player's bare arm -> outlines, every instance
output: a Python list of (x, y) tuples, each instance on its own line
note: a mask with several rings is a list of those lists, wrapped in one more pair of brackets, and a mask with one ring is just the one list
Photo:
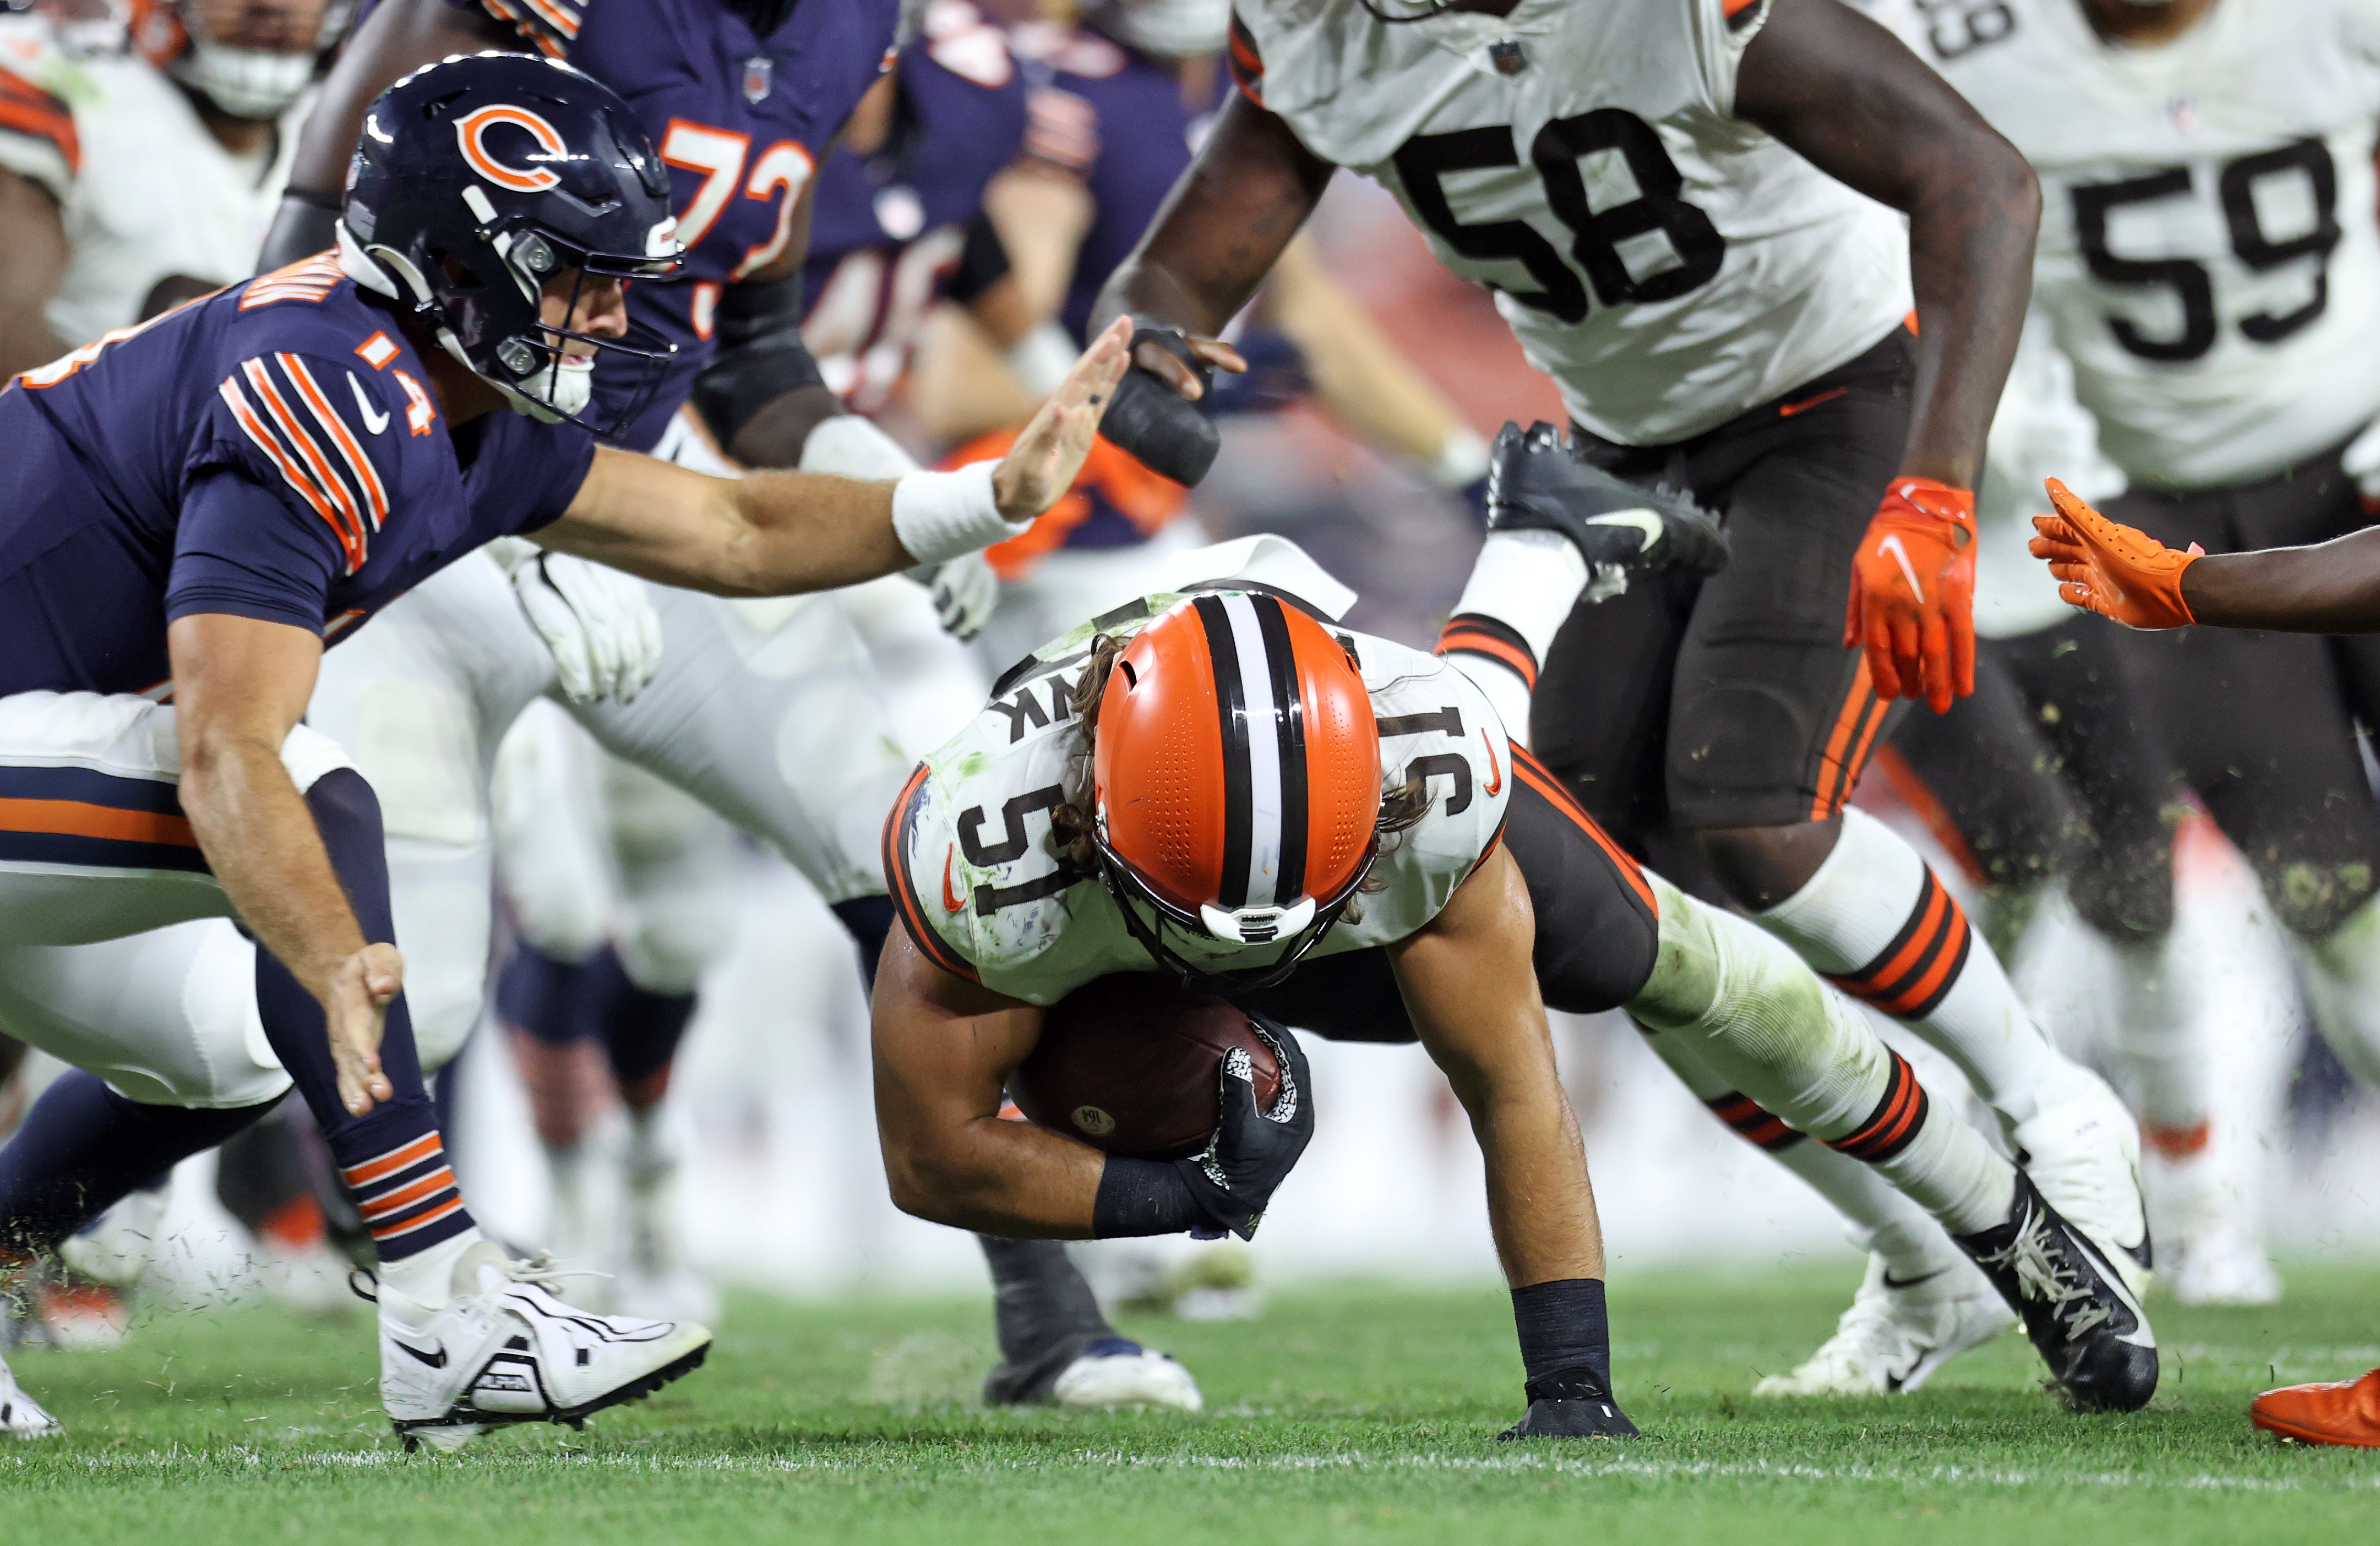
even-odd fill
[(1090, 1238), (1104, 1156), (1087, 1145), (1038, 1125), (999, 1118), (1007, 1080), (1031, 1053), (1040, 1034), (1042, 1010), (956, 976), (926, 959), (904, 929), (892, 930), (880, 959), (873, 1003), (873, 1069), (880, 1134), (891, 1196), (905, 1212), (944, 1224), (1020, 1238)]
[[(738, 462), (753, 467), (792, 467), (799, 465), (805, 442), (821, 421), (848, 412), (837, 395), (820, 380), (810, 380), (771, 396), (727, 438), (726, 451)], [(786, 248), (779, 258), (728, 291), (720, 303), (731, 320), (740, 307), (781, 294), (790, 301), (772, 320), (774, 330), (798, 339), (801, 283), (819, 185), (814, 179), (803, 190), (792, 216)], [(843, 142), (840, 134), (820, 157), (822, 163)]]
[[(843, 586), (954, 555), (906, 548), (898, 528), (897, 485), (798, 473), (779, 473), (733, 479), (710, 477), (637, 454), (602, 448), (564, 517), (536, 536), (545, 545), (674, 586), (732, 596), (780, 595)], [(1118, 324), (1099, 338), (990, 473), (991, 496), (1002, 522), (1021, 527), (1055, 502), (1080, 468), (1124, 364), (1125, 329)]]
[(1602, 1242), (1579, 1129), (1559, 1075), (1531, 956), (1536, 925), (1527, 887), (1509, 851), (1499, 847), (1427, 925), (1388, 949), (1413, 1024), (1465, 1108), (1486, 1162), (1490, 1222), (1502, 1265), (1511, 1286), (1605, 1275)]
[(281, 209), (265, 241), (261, 268), (270, 270), (331, 246), (347, 168), (370, 105), (386, 89), (412, 70), (451, 55), (492, 49), (521, 51), (518, 34), (485, 14), (460, 10), (442, 0), (385, 0), (357, 29), (330, 71), (299, 137)]
[(2134, 628), (2153, 630), (2195, 625), (2322, 634), (2380, 632), (2380, 528), (2368, 528), (2319, 545), (2209, 556), (2196, 547), (2177, 552), (2138, 529), (2108, 520), (2053, 479), (2047, 485), (2058, 513), (2035, 517), (2032, 552), (2047, 562), (2066, 600)]
[[(1235, 92), (1223, 108), (1199, 154), (1133, 253), (1111, 278), (1094, 312), (1094, 321), (1125, 313), (1194, 334), (1189, 347), (1203, 362), (1236, 370), (1245, 368), (1236, 352), (1212, 337), (1248, 300), (1315, 209), (1335, 168), (1307, 151), (1284, 122)], [(1155, 344), (1143, 344), (1135, 360), (1191, 400), (1203, 395), (1203, 386), (1189, 367)]]
[(43, 312), (64, 279), (70, 252), (58, 205), (47, 190), (14, 172), (0, 168), (0, 380), (64, 355), (67, 347), (51, 332)]
[(1937, 75), (1884, 29), (1834, 0), (1772, 0), (1767, 21), (1746, 49), (1738, 79), (1737, 112), (1843, 183), (1909, 216), (1911, 265), (1919, 324), (1919, 367), (1912, 427), (1902, 473), (1971, 489), (2025, 314), (2040, 204), (2039, 185), (2021, 154)]
[(200, 613), (178, 619), (168, 628), (182, 770), (179, 800), (212, 868), (244, 923), (324, 1008), (343, 1103), (359, 1116), (392, 1093), (378, 1056), (384, 1009), (401, 987), (401, 961), (393, 944), (367, 943), (313, 820), (281, 756), (282, 744), (305, 713), (319, 668), (323, 641), (305, 628), (229, 615)]

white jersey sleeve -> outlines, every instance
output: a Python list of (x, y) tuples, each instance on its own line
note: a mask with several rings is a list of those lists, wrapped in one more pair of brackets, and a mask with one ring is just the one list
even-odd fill
[(1282, 119), (1312, 153), (1376, 179), (1392, 192), (1451, 272), (1489, 287), (1532, 366), (1553, 378), (1573, 419), (1601, 437), (1634, 446), (1673, 442), (1709, 429), (1856, 356), (1883, 340), (1912, 309), (1905, 230), (1899, 215), (1851, 190), (1733, 112), (1740, 59), (1766, 20), (1767, 0), (1524, 0), (1505, 18), (1449, 10), (1412, 23), (1383, 24), (1353, 0), (1241, 0), (1231, 56), (1244, 92)]
[(2100, 444), (2134, 481), (2181, 490), (2249, 483), (2344, 441), (2380, 412), (2380, 232), (2372, 145), (2380, 115), (2380, 0), (2224, 0), (2186, 33), (2158, 47), (2112, 47), (2094, 34), (2076, 0), (1897, 0), (1921, 11), (1919, 51), (2029, 158), (2042, 183), (2044, 205), (2034, 297), (2074, 369), (2076, 397), (2097, 419)]
[[(1062, 856), (1053, 839), (1050, 812), (1087, 794), (1089, 747), (1071, 704), (1095, 629), (1089, 624), (1045, 648), (1004, 682), (975, 720), (917, 768), (888, 819), (884, 839), (887, 885), (905, 929), (921, 952), (940, 967), (1009, 996), (1045, 1007), (1103, 974), (1158, 971), (1099, 877)], [(1317, 956), (1386, 945), (1427, 925), (1499, 840), (1511, 796), (1510, 751), (1500, 721), (1469, 680), (1434, 657), (1368, 635), (1351, 634), (1380, 730), (1385, 788), (1418, 779), (1430, 800), (1417, 825), (1386, 839), (1369, 888), (1317, 948)], [(1179, 598), (1151, 596), (1099, 621), (1109, 633), (1128, 634)], [(1196, 962), (1205, 942), (1170, 934), (1168, 942)], [(1220, 970), (1261, 964), (1216, 948), (1210, 957)]]

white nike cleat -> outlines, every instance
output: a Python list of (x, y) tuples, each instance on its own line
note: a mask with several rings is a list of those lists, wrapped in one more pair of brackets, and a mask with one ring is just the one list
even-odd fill
[(594, 1412), (644, 1396), (700, 1365), (711, 1343), (710, 1333), (702, 1326), (589, 1314), (556, 1299), (548, 1288), (558, 1280), (545, 1264), (510, 1261), (493, 1243), (482, 1242), (465, 1254), (455, 1269), (453, 1299), (435, 1311), (407, 1303), (383, 1282), (381, 1291), (382, 1394), (384, 1407), (409, 1451), (421, 1442), (441, 1449), (455, 1448), (489, 1427), (525, 1422), (552, 1422), (578, 1427)]
[(138, 1284), (153, 1259), (168, 1201), (166, 1187), (131, 1191), (81, 1230), (59, 1243), (57, 1255), (69, 1270), (75, 1274), (117, 1289), (130, 1289)]
[(2153, 1258), (2141, 1178), (2139, 1130), (2131, 1112), (2103, 1079), (2082, 1066), (2069, 1063), (2053, 1079), (2034, 1117), (2011, 1128), (2009, 1136), (2022, 1168), (2052, 1208), (2070, 1225), (2083, 1233), (2123, 1279), (2123, 1286), (2134, 1301), (2143, 1293)]
[(29, 1440), (57, 1436), (63, 1431), (61, 1425), (18, 1386), (5, 1361), (0, 1361), (0, 1435), (11, 1439)]
[(1203, 1395), (1190, 1372), (1173, 1358), (1118, 1336), (1093, 1341), (1058, 1377), (1048, 1398), (1061, 1407), (1100, 1409), (1161, 1407), (1195, 1413), (1203, 1410)]
[(675, 1157), (665, 1151), (640, 1153), (633, 1142), (624, 1171), (625, 1209), (624, 1251), (616, 1265), (610, 1300), (622, 1312), (665, 1320), (707, 1323), (717, 1317), (720, 1304), (718, 1291), (686, 1261), (679, 1226)]
[(1871, 1253), (1864, 1280), (1833, 1335), (1791, 1372), (1765, 1377), (1753, 1389), (1757, 1396), (1887, 1395), (1913, 1393), (1953, 1358), (2000, 1335), (2018, 1319), (1980, 1271), (1963, 1260), (1905, 1282), (1893, 1278), (1881, 1256)]

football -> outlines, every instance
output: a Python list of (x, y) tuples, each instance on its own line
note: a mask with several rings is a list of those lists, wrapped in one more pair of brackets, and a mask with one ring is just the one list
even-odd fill
[(1027, 1118), (1113, 1154), (1171, 1159), (1196, 1153), (1204, 1145), (1220, 1118), (1219, 1079), (1222, 1058), (1231, 1048), (1243, 1048), (1251, 1056), (1258, 1105), (1269, 1108), (1281, 1087), (1278, 1061), (1243, 1012), (1223, 999), (1183, 989), (1171, 978), (1155, 974), (1115, 974), (1087, 984), (1048, 1010), (1038, 1045), (1012, 1078), (1009, 1093)]

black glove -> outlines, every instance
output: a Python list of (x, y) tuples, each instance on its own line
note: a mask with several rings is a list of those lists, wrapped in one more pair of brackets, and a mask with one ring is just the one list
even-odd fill
[(1227, 1233), (1252, 1239), (1272, 1194), (1291, 1172), (1312, 1137), (1315, 1120), (1308, 1062), (1293, 1035), (1278, 1023), (1252, 1015), (1249, 1022), (1274, 1053), (1281, 1081), (1272, 1108), (1259, 1111), (1255, 1093), (1252, 1061), (1245, 1050), (1234, 1049), (1225, 1055), (1220, 1074), (1220, 1120), (1205, 1151), (1173, 1164), (1210, 1226), (1190, 1230), (1195, 1238), (1219, 1238)]
[[(1100, 435), (1160, 474), (1185, 485), (1196, 485), (1210, 469), (1220, 449), (1220, 434), (1200, 405), (1182, 397), (1171, 384), (1136, 364), (1126, 370), (1100, 423)], [(1135, 353), (1143, 343), (1153, 343), (1177, 356), (1211, 390), (1214, 369), (1193, 356), (1183, 330), (1137, 324), (1129, 348)]]
[(1530, 1405), (1520, 1421), (1499, 1435), (1500, 1441), (1537, 1438), (1633, 1438), (1640, 1432), (1619, 1407), (1606, 1383), (1593, 1370), (1580, 1369), (1528, 1382), (1526, 1392)]

